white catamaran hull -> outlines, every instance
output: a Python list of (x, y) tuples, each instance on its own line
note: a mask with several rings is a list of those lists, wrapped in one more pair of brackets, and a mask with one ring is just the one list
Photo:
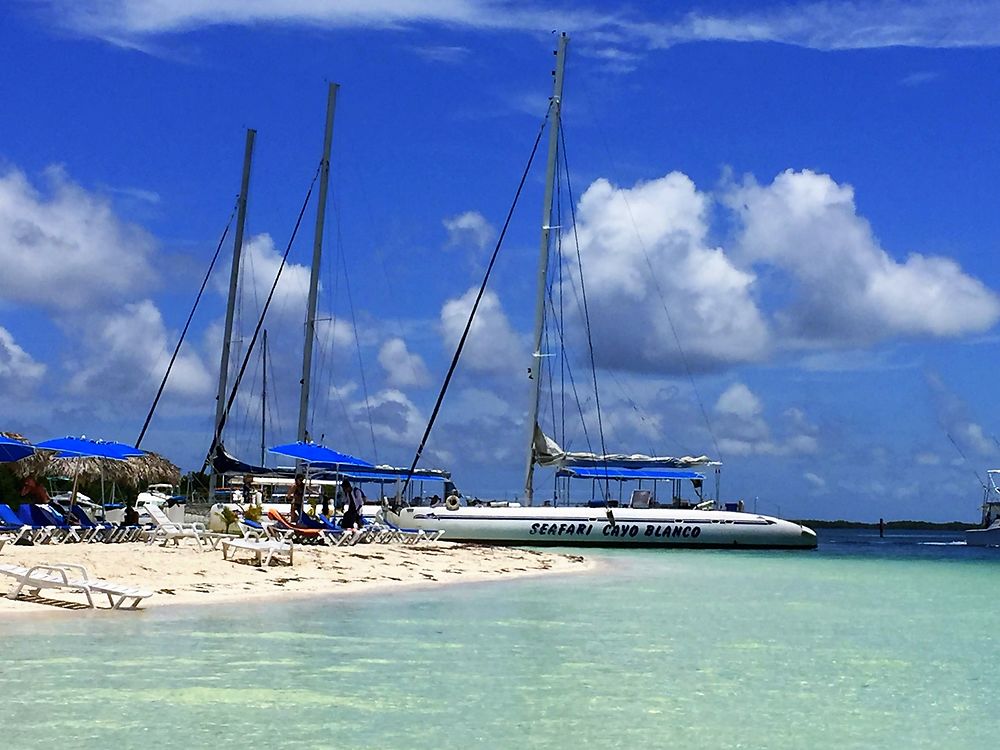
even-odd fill
[(575, 507), (463, 507), (454, 510), (438, 507), (414, 507), (386, 511), (387, 520), (403, 528), (445, 531), (443, 539), (449, 541), (501, 544), (579, 546), (762, 548), (816, 548), (816, 534), (811, 529), (789, 521), (750, 513), (662, 508), (649, 509), (613, 508), (609, 512), (603, 508)]

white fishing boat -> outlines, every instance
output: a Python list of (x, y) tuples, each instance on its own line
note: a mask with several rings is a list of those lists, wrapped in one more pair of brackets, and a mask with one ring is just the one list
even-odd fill
[[(404, 528), (443, 530), (445, 540), (505, 544), (578, 546), (773, 548), (814, 548), (817, 544), (815, 531), (794, 522), (743, 511), (742, 502), (720, 507), (718, 489), (719, 462), (705, 457), (673, 457), (564, 451), (550, 438), (544, 435), (539, 424), (539, 406), (545, 356), (542, 352), (548, 285), (548, 273), (553, 202), (553, 187), (560, 140), (560, 120), (567, 37), (560, 36), (553, 90), (548, 115), (549, 138), (532, 361), (527, 371), (532, 381), (524, 504), (507, 502), (463, 503), (456, 494), (434, 507), (408, 507), (400, 500), (385, 511), (388, 520)], [(591, 480), (593, 490), (602, 489), (602, 498), (576, 507), (557, 497), (542, 506), (533, 504), (535, 465), (556, 470), (556, 486), (568, 487), (571, 480)], [(611, 499), (610, 482), (639, 482), (627, 502)], [(715, 479), (715, 498), (704, 498), (702, 491), (710, 474)], [(668, 500), (661, 503), (655, 492), (664, 483), (669, 487)], [(461, 343), (438, 400), (439, 406), (461, 350)], [(433, 423), (433, 414), (414, 462), (415, 468)], [(689, 502), (682, 498), (682, 489), (689, 486), (695, 497)], [(654, 490), (642, 489), (642, 482), (651, 482)]]
[(982, 521), (981, 528), (966, 530), (965, 537), (967, 545), (980, 547), (993, 546), (1000, 546), (1000, 488), (996, 485), (997, 478), (1000, 474), (1000, 468), (987, 471), (987, 482), (984, 488), (984, 497), (982, 507)]

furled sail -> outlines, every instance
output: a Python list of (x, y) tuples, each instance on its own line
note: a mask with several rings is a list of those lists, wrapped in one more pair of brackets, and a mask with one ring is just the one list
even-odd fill
[(699, 466), (718, 466), (722, 463), (705, 456), (691, 457), (650, 456), (642, 454), (602, 454), (566, 451), (561, 448), (556, 441), (544, 434), (536, 424), (534, 443), (534, 453), (535, 461), (539, 466), (560, 468), (592, 466), (601, 466), (638, 469), (655, 467), (670, 468), (689, 468)]

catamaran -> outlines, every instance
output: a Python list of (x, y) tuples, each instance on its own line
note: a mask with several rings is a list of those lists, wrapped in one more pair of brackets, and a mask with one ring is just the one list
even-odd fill
[[(706, 457), (674, 457), (565, 451), (539, 427), (539, 408), (542, 374), (544, 329), (553, 205), (553, 186), (559, 147), (562, 93), (568, 37), (564, 34), (559, 39), (553, 91), (548, 112), (549, 139), (536, 304), (536, 319), (532, 362), (528, 370), (533, 383), (524, 506), (517, 502), (463, 503), (453, 494), (444, 505), (407, 507), (400, 500), (385, 511), (389, 521), (405, 528), (443, 530), (448, 541), (541, 545), (580, 546), (774, 548), (814, 548), (817, 543), (815, 532), (800, 524), (743, 510), (742, 502), (719, 508), (719, 462)], [(558, 505), (559, 497), (541, 506), (534, 505), (534, 466), (555, 469), (557, 481), (590, 480), (594, 489), (603, 484), (605, 497), (582, 506)], [(626, 501), (613, 501), (608, 490), (611, 482), (638, 481), (639, 486)], [(703, 489), (710, 476), (714, 479), (715, 497), (705, 499)], [(660, 502), (656, 491), (664, 482), (669, 488), (669, 502)], [(414, 461), (415, 467), (433, 423), (433, 416)], [(444, 393), (461, 350), (461, 344), (438, 401)], [(692, 501), (684, 501), (682, 490), (688, 486), (695, 496)], [(652, 483), (652, 490), (642, 488), (642, 482)]]

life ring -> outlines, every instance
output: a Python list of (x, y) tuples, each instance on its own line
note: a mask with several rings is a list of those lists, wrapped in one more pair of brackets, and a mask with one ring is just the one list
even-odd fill
[(451, 511), (459, 510), (460, 505), (459, 498), (455, 495), (449, 495), (445, 502), (446, 508)]

